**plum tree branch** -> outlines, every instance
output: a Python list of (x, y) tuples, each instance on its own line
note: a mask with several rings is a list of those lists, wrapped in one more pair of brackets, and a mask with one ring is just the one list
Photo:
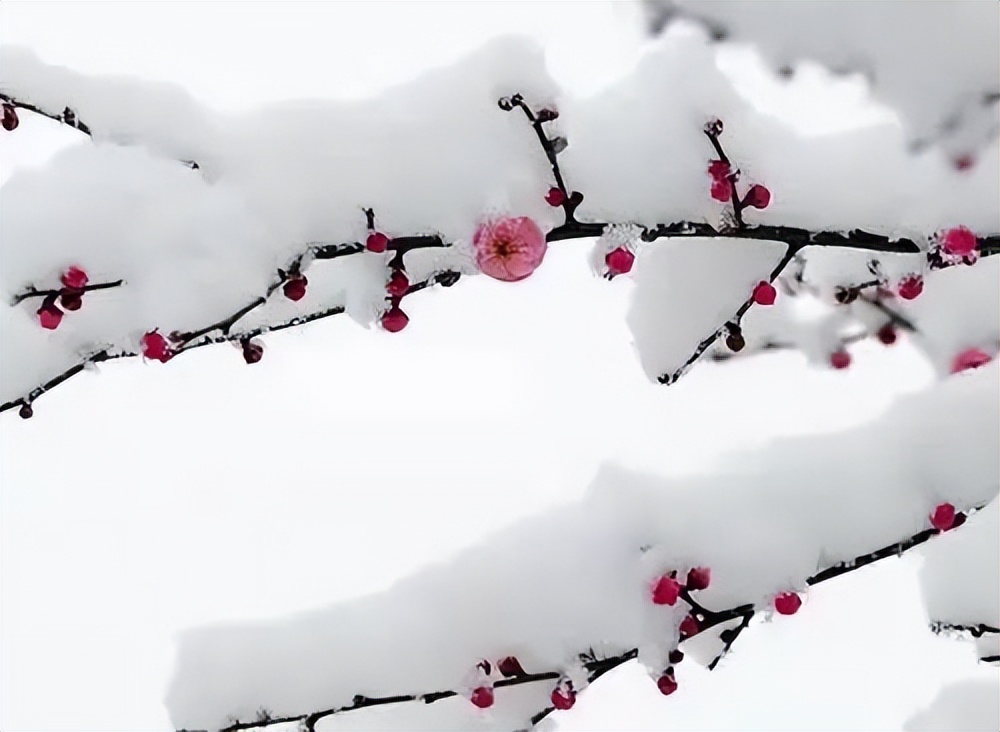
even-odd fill
[[(737, 227), (718, 228), (704, 222), (683, 221), (650, 226), (638, 225), (641, 240), (647, 242), (670, 238), (730, 238), (780, 242), (786, 245), (785, 254), (768, 276), (772, 283), (801, 251), (812, 246), (854, 249), (874, 252), (925, 255), (932, 270), (954, 264), (940, 258), (936, 252), (923, 249), (910, 239), (890, 237), (857, 229), (846, 232), (816, 231), (793, 227), (766, 225), (748, 225), (742, 218), (742, 206), (735, 188), (735, 172), (729, 176)], [(611, 222), (579, 222), (574, 213), (584, 198), (580, 192), (568, 190), (557, 156), (566, 144), (564, 138), (548, 136), (543, 125), (556, 119), (559, 114), (547, 108), (534, 113), (520, 94), (498, 100), (499, 107), (508, 111), (520, 109), (530, 123), (550, 165), (557, 187), (563, 194), (564, 222), (545, 234), (548, 243), (601, 236)], [(299, 274), (307, 260), (339, 258), (363, 253), (366, 247), (357, 241), (343, 244), (312, 244), (270, 283), (264, 293), (237, 308), (227, 316), (191, 331), (173, 333), (173, 353), (234, 339), (231, 333), (235, 325), (249, 313), (264, 305), (277, 289)], [(0, 413), (20, 405), (22, 417), (32, 416), (31, 403), (40, 396), (83, 370), (88, 365), (112, 358), (133, 357), (135, 353), (101, 349), (80, 363), (53, 377), (24, 396), (0, 404)], [(673, 371), (658, 376), (659, 384), (674, 384), (711, 347), (724, 331), (739, 327), (741, 319), (753, 304), (752, 297), (744, 301), (735, 313), (699, 342), (685, 363)], [(388, 266), (402, 269), (403, 255), (413, 249), (451, 246), (438, 235), (400, 237), (388, 241), (388, 250), (394, 253)], [(0, 93), (3, 102), (38, 113), (92, 136), (90, 128), (68, 107), (60, 113), (40, 108)], [(980, 257), (1000, 254), (1000, 235), (995, 234), (977, 239)], [(290, 327), (334, 314), (335, 308), (309, 316), (303, 316), (273, 327), (258, 329), (257, 334)], [(721, 128), (705, 128), (705, 133), (722, 161), (730, 162), (718, 139)], [(28, 298), (58, 295), (60, 291), (30, 288), (13, 299), (14, 306)], [(902, 315), (890, 312), (882, 303), (874, 302), (892, 320), (903, 327), (914, 328)], [(440, 273), (431, 279), (433, 284), (454, 284), (455, 273)], [(99, 290), (126, 284), (119, 281), (87, 286), (84, 291)], [(374, 229), (374, 211), (365, 209), (369, 230)]]
[[(246, 730), (264, 729), (275, 725), (299, 722), (303, 732), (315, 732), (316, 724), (324, 718), (366, 708), (415, 702), (432, 703), (461, 695), (460, 691), (449, 689), (429, 692), (399, 694), (377, 697), (355, 695), (349, 704), (313, 711), (274, 717), (263, 715), (254, 720), (236, 721), (222, 728), (217, 732), (240, 732)], [(709, 669), (715, 669), (722, 657), (727, 654), (740, 634), (748, 628), (753, 617), (760, 609), (750, 602), (715, 612), (702, 606), (687, 590), (683, 590), (680, 596), (698, 618), (698, 631), (681, 638), (682, 642), (739, 618), (739, 626), (719, 635), (725, 644), (722, 651), (709, 665)], [(941, 532), (935, 529), (926, 529), (889, 545), (826, 568), (806, 579), (805, 585), (812, 586), (831, 580), (887, 558), (898, 556), (928, 541)], [(586, 672), (588, 686), (605, 674), (627, 662), (638, 658), (639, 648), (630, 648), (606, 657), (596, 658), (591, 650), (578, 655)], [(557, 681), (565, 675), (559, 669), (520, 674), (496, 681), (493, 686), (498, 689), (543, 682)], [(556, 710), (554, 706), (547, 706), (532, 716), (530, 721), (532, 728)], [(979, 505), (957, 514), (956, 528), (969, 517), (984, 506)], [(990, 626), (976, 626), (971, 632), (1000, 632)], [(204, 730), (178, 730), (178, 732), (207, 732)], [(951, 627), (939, 623), (940, 628)]]

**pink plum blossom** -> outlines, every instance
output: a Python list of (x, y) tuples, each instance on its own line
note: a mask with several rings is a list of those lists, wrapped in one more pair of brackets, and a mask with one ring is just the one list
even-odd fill
[(498, 280), (513, 282), (525, 279), (542, 263), (547, 247), (545, 236), (535, 222), (526, 217), (493, 219), (480, 224), (475, 233), (473, 241), (477, 264), (484, 273)]

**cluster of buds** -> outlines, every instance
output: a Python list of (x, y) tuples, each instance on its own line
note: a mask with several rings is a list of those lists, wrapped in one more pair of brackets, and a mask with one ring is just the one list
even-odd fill
[(87, 273), (81, 268), (77, 266), (71, 266), (61, 275), (60, 279), (62, 286), (60, 290), (46, 295), (37, 313), (40, 324), (44, 329), (55, 330), (61, 323), (64, 315), (63, 311), (76, 311), (82, 307), (82, 298), (89, 280)]
[[(736, 189), (736, 183), (739, 179), (740, 171), (732, 168), (731, 163), (721, 153), (721, 147), (718, 147), (718, 138), (723, 132), (723, 123), (718, 119), (713, 119), (705, 125), (704, 130), (720, 152), (721, 158), (710, 161), (707, 171), (711, 179), (710, 195), (714, 200), (724, 203), (730, 202), (734, 196), (738, 196)], [(769, 205), (771, 198), (771, 193), (766, 187), (760, 184), (753, 184), (742, 198), (736, 201), (739, 208), (748, 207), (763, 209)]]

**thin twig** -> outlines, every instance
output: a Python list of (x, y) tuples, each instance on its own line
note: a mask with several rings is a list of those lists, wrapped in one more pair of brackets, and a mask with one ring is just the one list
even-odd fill
[(11, 301), (10, 305), (15, 306), (28, 299), (33, 298), (56, 297), (67, 291), (75, 293), (82, 293), (119, 287), (125, 284), (123, 278), (112, 282), (100, 283), (85, 286), (78, 288), (67, 288), (39, 290), (30, 285), (24, 292), (14, 296)]

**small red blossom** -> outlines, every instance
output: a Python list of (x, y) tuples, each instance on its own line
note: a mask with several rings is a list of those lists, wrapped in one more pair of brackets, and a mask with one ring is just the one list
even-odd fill
[(40, 324), (44, 329), (53, 330), (59, 327), (64, 315), (62, 311), (55, 303), (55, 298), (51, 296), (45, 298), (42, 305), (37, 312)]
[(525, 676), (525, 672), (518, 659), (513, 656), (509, 656), (498, 661), (497, 666), (501, 674), (505, 677)]
[(678, 630), (681, 638), (687, 638), (696, 635), (699, 631), (699, 624), (697, 619), (693, 615), (689, 614), (681, 621)]
[(19, 123), (19, 119), (15, 107), (9, 104), (2, 104), (2, 126), (4, 130), (9, 131), (16, 129)]
[(67, 311), (78, 311), (82, 306), (82, 296), (79, 291), (76, 290), (64, 289), (61, 293), (59, 301), (63, 308)]
[(85, 270), (77, 266), (70, 266), (61, 276), (61, 282), (65, 288), (78, 290), (83, 288), (89, 283), (89, 278)]
[(799, 610), (802, 604), (801, 597), (796, 593), (788, 592), (778, 594), (774, 599), (774, 605), (777, 612), (782, 615), (793, 615)]
[(771, 198), (771, 193), (765, 186), (757, 184), (752, 186), (745, 196), (742, 204), (746, 206), (763, 209), (769, 205)]
[(830, 363), (833, 368), (839, 370), (847, 369), (850, 365), (852, 360), (850, 353), (845, 350), (839, 350), (830, 355)]
[(883, 344), (888, 346), (894, 344), (898, 338), (898, 334), (895, 326), (891, 323), (887, 323), (878, 330), (876, 335), (879, 341)]
[(391, 297), (398, 298), (402, 298), (408, 291), (410, 283), (405, 273), (400, 270), (393, 270), (389, 280), (386, 285), (386, 291)]
[(776, 289), (769, 281), (760, 281), (755, 287), (752, 294), (752, 298), (755, 303), (759, 305), (768, 306), (773, 305), (776, 299), (777, 293)]
[(384, 234), (380, 232), (373, 232), (367, 237), (366, 244), (366, 249), (375, 253), (383, 253), (387, 250), (389, 242), (389, 238)]
[(675, 692), (678, 688), (678, 684), (673, 673), (671, 672), (666, 672), (657, 680), (657, 686), (662, 695), (666, 696)]
[(174, 354), (171, 349), (166, 338), (156, 330), (145, 333), (141, 339), (141, 344), (143, 356), (151, 360), (156, 360), (162, 363), (166, 363)]
[(727, 179), (723, 178), (721, 179), (716, 179), (712, 181), (710, 192), (713, 199), (720, 202), (726, 202), (730, 201), (732, 193), (730, 182)]
[(957, 355), (953, 362), (951, 372), (956, 373), (981, 367), (990, 362), (992, 358), (988, 353), (978, 348), (970, 348)]
[(731, 167), (728, 162), (720, 160), (712, 160), (708, 167), (708, 174), (715, 180), (725, 180), (731, 172)]
[(477, 707), (483, 709), (491, 707), (494, 702), (494, 691), (492, 687), (488, 686), (480, 686), (473, 690), (470, 696), (470, 701)]
[(630, 272), (633, 266), (635, 258), (634, 254), (628, 249), (624, 247), (618, 247), (606, 255), (605, 260), (609, 274), (613, 277)]
[(553, 706), (558, 710), (569, 710), (574, 706), (576, 699), (576, 694), (572, 689), (568, 688), (556, 687), (551, 694), (551, 701)]
[(258, 363), (262, 359), (264, 350), (263, 345), (252, 340), (243, 340), (241, 343), (243, 358), (248, 365)]
[(687, 589), (691, 591), (703, 590), (710, 586), (711, 578), (711, 570), (707, 567), (697, 567), (691, 569), (688, 574), (686, 585)]
[(306, 294), (308, 282), (306, 277), (302, 275), (292, 275), (285, 283), (283, 287), (283, 293), (285, 297), (293, 301), (300, 301)]
[(942, 247), (946, 253), (955, 256), (966, 256), (971, 254), (976, 250), (978, 243), (976, 236), (972, 231), (963, 226), (959, 226), (946, 231), (941, 237)]
[(553, 207), (558, 207), (563, 205), (567, 199), (567, 197), (564, 191), (557, 187), (550, 188), (545, 197), (546, 202)]
[(389, 332), (394, 333), (401, 331), (408, 325), (409, 319), (405, 312), (397, 306), (393, 306), (381, 316), (381, 324), (384, 329)]
[(938, 505), (930, 516), (930, 524), (937, 530), (941, 532), (947, 531), (955, 526), (956, 521), (956, 511), (954, 506), (950, 503), (946, 502)]
[(664, 575), (659, 578), (655, 584), (652, 591), (652, 599), (654, 604), (672, 606), (676, 603), (680, 593), (681, 587), (680, 583), (674, 578), (668, 575)]
[(915, 274), (904, 277), (900, 282), (898, 288), (898, 292), (900, 297), (906, 300), (913, 300), (921, 294), (924, 286), (923, 277)]

